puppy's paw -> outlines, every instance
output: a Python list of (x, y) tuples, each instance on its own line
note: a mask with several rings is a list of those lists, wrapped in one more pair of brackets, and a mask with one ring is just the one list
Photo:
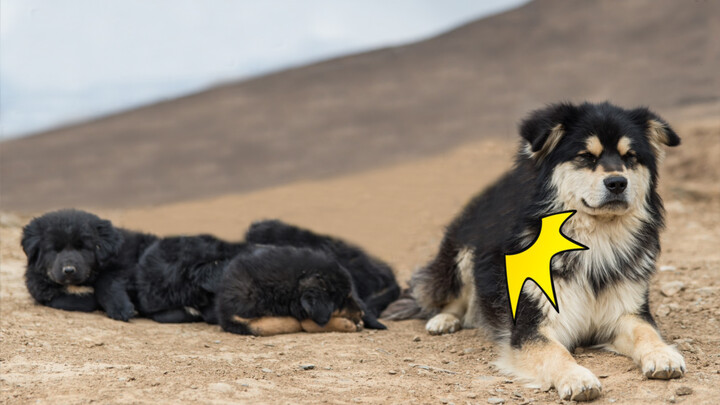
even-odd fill
[(561, 399), (565, 400), (582, 401), (590, 401), (599, 397), (601, 393), (601, 386), (600, 382), (594, 374), (589, 370), (581, 366), (577, 366), (563, 375), (556, 387)]
[(106, 308), (106, 312), (108, 316), (113, 319), (122, 321), (126, 322), (135, 316), (135, 307), (131, 304), (115, 307), (110, 307)]
[(349, 319), (340, 317), (334, 317), (331, 321), (331, 330), (339, 332), (356, 332), (361, 330), (361, 326)]
[(449, 333), (453, 333), (461, 329), (460, 320), (455, 316), (451, 314), (447, 313), (440, 313), (429, 320), (426, 324), (426, 330), (432, 335), (439, 335)]
[(641, 360), (641, 368), (643, 373), (647, 378), (654, 379), (670, 379), (683, 377), (686, 367), (683, 357), (677, 350), (670, 346), (666, 346), (653, 350), (644, 355)]

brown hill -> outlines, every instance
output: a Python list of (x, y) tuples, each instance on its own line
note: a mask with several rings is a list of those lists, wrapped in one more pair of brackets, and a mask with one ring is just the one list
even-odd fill
[(346, 57), (221, 87), (98, 120), (0, 144), (1, 208), (26, 211), (68, 206), (119, 207), (159, 203), (266, 187), (300, 179), (328, 176), (436, 153), (458, 144), (486, 136), (514, 137), (516, 121), (530, 109), (555, 100), (611, 100), (622, 105), (649, 105), (673, 121), (720, 112), (720, 84), (717, 73), (720, 62), (720, 2), (688, 2), (644, 0), (629, 2), (573, 2), (544, 0), (463, 26), (439, 37), (419, 43)]

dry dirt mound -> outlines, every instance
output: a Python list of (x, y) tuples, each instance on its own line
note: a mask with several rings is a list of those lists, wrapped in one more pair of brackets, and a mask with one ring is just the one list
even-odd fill
[(628, 2), (541, 0), (509, 12), (480, 20), (428, 41), (341, 58), (240, 83), (229, 84), (199, 94), (32, 137), (4, 142), (0, 149), (1, 202), (3, 209), (32, 210), (82, 205), (123, 208), (252, 190), (310, 178), (320, 178), (414, 159), (490, 136), (515, 138), (515, 123), (530, 110), (560, 99), (601, 101), (607, 99), (625, 106), (648, 104), (673, 122), (701, 105), (704, 116), (720, 111), (720, 83), (717, 68), (720, 64), (720, 1), (633, 0)]

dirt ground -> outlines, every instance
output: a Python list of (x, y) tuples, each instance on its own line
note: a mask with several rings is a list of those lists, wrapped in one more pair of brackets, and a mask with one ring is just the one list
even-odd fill
[[(389, 331), (364, 331), (352, 334), (296, 334), (263, 338), (243, 337), (222, 332), (219, 327), (202, 324), (162, 325), (141, 318), (125, 324), (105, 317), (102, 313), (85, 314), (59, 311), (34, 304), (23, 285), (24, 255), (18, 243), (22, 226), (30, 217), (6, 212), (0, 216), (0, 331), (0, 399), (7, 404), (144, 403), (495, 403), (561, 403), (556, 392), (528, 388), (501, 375), (492, 366), (496, 351), (472, 329), (447, 336), (428, 336), (421, 321), (387, 322)], [(445, 225), (468, 198), (508, 168), (515, 143), (488, 140), (459, 147), (442, 155), (392, 167), (313, 182), (297, 183), (251, 193), (123, 211), (98, 211), (119, 225), (164, 234), (208, 232), (227, 238), (239, 238), (252, 219), (277, 217), (350, 239), (394, 265), (401, 283), (434, 253)], [(604, 395), (595, 403), (668, 403), (717, 404), (720, 398), (720, 125), (719, 121), (680, 126), (684, 145), (669, 151), (660, 182), (668, 213), (668, 228), (663, 234), (663, 253), (651, 293), (651, 307), (664, 337), (678, 345), (689, 366), (685, 378), (666, 382), (645, 380), (630, 359), (606, 352), (586, 350), (576, 352), (577, 360), (601, 378)], [(684, 289), (667, 297), (660, 288), (670, 281), (681, 281)]]

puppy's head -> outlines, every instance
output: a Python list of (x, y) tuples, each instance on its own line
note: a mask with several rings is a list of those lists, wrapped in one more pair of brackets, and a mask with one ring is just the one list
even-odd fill
[(49, 213), (34, 219), (24, 227), (21, 243), (28, 259), (28, 267), (43, 272), (54, 282), (64, 285), (80, 284), (92, 278), (97, 270), (108, 263), (118, 252), (123, 240), (121, 233), (115, 229), (109, 221), (101, 219), (90, 213), (74, 210), (62, 210)]
[(361, 322), (363, 311), (353, 295), (352, 282), (349, 273), (335, 261), (330, 261), (315, 268), (302, 277), (299, 283), (301, 305), (307, 316), (320, 326), (325, 326), (333, 316), (340, 316), (351, 320), (357, 324)]
[(534, 112), (521, 124), (521, 134), (525, 141), (523, 154), (533, 161), (540, 173), (540, 178), (548, 178), (555, 193), (556, 209), (575, 210), (594, 216), (620, 216), (643, 208), (649, 194), (655, 187), (657, 175), (657, 166), (663, 155), (663, 146), (677, 146), (681, 139), (666, 122), (646, 108), (626, 110), (607, 103), (599, 104), (586, 103), (578, 106), (569, 104), (556, 104)]

